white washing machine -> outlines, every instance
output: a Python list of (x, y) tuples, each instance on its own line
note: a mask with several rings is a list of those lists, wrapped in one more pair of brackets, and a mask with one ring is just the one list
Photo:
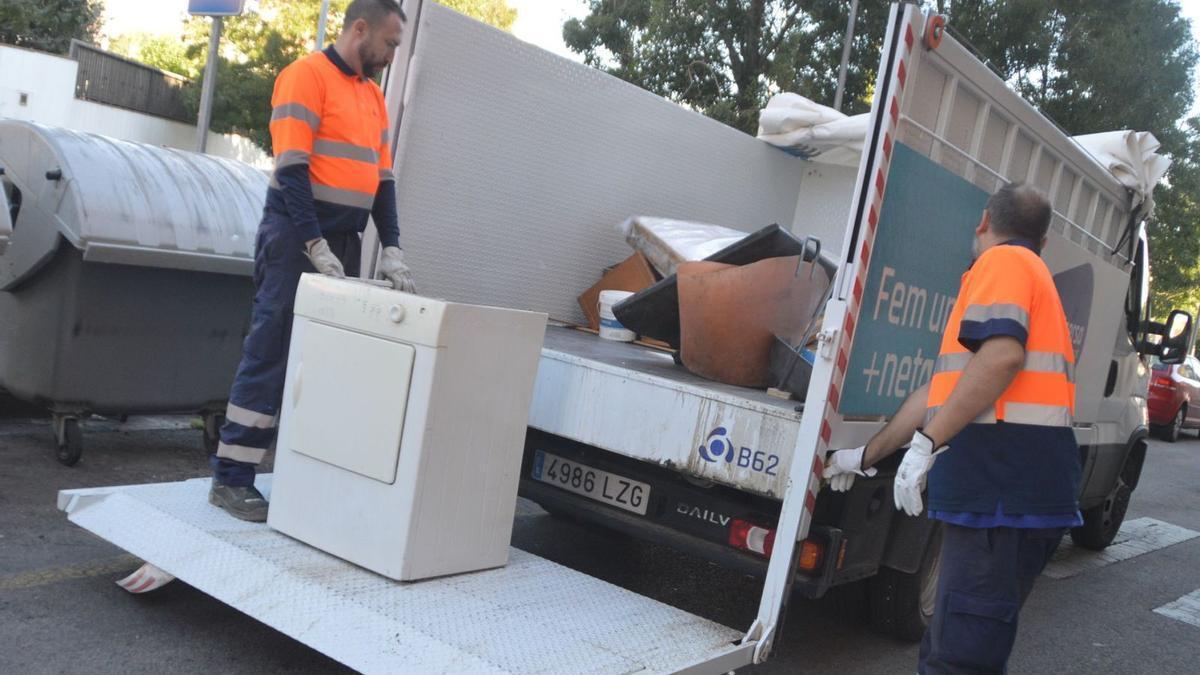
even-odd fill
[(432, 300), (364, 282), (307, 274), (299, 284), (282, 410), (268, 523), (274, 529), (394, 580), (412, 580), (497, 567), (507, 562), (530, 401), (547, 318), (542, 314)]

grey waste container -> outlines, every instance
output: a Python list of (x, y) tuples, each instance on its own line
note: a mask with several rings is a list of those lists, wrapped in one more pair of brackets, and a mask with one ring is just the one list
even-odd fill
[(12, 226), (0, 234), (8, 246), (0, 252), (0, 387), (19, 399), (43, 405), (52, 411), (60, 462), (74, 464), (83, 449), (78, 420), (89, 414), (115, 415), (176, 413), (205, 415), (206, 442), (213, 443), (248, 323), (251, 299), (254, 237), (268, 187), (265, 173), (240, 162), (17, 121), (0, 121), (0, 177)]

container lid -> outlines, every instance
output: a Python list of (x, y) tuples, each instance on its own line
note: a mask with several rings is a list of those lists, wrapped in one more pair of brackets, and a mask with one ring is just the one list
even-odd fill
[(245, 275), (252, 274), (254, 237), (266, 197), (267, 175), (259, 169), (238, 161), (26, 122), (8, 120), (0, 122), (0, 165), (7, 190), (20, 194), (20, 205), (7, 251), (0, 259), (0, 288), (10, 288), (45, 264), (63, 239), (82, 251), (88, 261)]

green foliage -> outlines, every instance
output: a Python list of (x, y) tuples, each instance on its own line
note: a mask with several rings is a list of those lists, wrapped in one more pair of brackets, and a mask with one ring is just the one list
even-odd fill
[(72, 38), (89, 42), (93, 41), (99, 27), (103, 7), (101, 0), (0, 0), (0, 43), (60, 54), (68, 54)]
[(509, 7), (505, 0), (434, 0), (439, 3), (488, 24), (506, 31), (511, 32), (512, 26), (517, 17), (517, 9)]
[[(752, 134), (756, 130), (758, 112), (772, 93), (793, 90), (830, 105), (833, 100), (845, 26), (848, 19), (848, 2), (816, 3), (788, 0), (590, 0), (590, 15), (565, 23), (562, 36), (568, 47), (584, 56), (585, 62)], [(887, 6), (876, 2), (862, 2), (856, 21), (855, 55), (848, 74), (845, 111), (853, 114), (867, 109)]]
[(1200, 117), (1188, 119), (1185, 129), (1186, 142), (1182, 144), (1182, 149), (1172, 154), (1174, 163), (1168, 174), (1169, 186), (1161, 186), (1156, 192), (1157, 207), (1154, 219), (1149, 228), (1152, 260), (1152, 307), (1156, 318), (1164, 319), (1171, 309), (1182, 309), (1196, 313), (1200, 308)]
[(190, 78), (198, 77), (200, 70), (200, 66), (195, 59), (189, 57), (187, 46), (175, 37), (151, 34), (146, 32), (134, 32), (120, 35), (109, 40), (108, 50), (163, 70)]

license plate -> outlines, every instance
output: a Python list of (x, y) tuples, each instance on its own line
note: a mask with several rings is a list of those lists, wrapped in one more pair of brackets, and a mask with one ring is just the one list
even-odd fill
[(532, 473), (534, 479), (615, 507), (645, 516), (647, 510), (650, 488), (648, 484), (626, 478), (539, 450), (535, 454)]

